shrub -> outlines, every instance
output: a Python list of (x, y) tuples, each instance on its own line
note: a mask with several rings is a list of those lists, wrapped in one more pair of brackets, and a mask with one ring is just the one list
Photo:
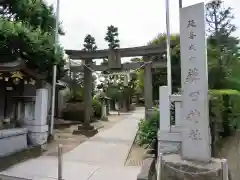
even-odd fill
[(210, 98), (209, 107), (209, 112), (210, 124), (212, 140), (212, 144), (213, 156), (218, 150), (219, 145), (221, 145), (221, 139), (228, 136), (232, 135), (235, 131), (237, 129), (240, 127), (240, 117), (239, 119), (240, 111), (239, 107), (240, 105), (240, 92), (235, 90), (210, 90), (209, 93)]
[[(63, 110), (62, 114), (64, 119), (66, 120), (79, 121), (84, 121), (84, 102), (79, 102), (79, 101), (75, 99), (74, 101), (69, 101), (66, 106)], [(92, 116), (99, 118), (102, 116), (102, 104), (99, 99), (93, 98), (92, 101)]]
[(98, 118), (101, 118), (102, 114), (102, 105), (100, 101), (95, 98), (93, 98), (92, 103), (93, 110), (94, 112), (94, 116)]
[(153, 141), (157, 139), (157, 133), (159, 126), (159, 113), (157, 110), (150, 118), (146, 120), (144, 119), (141, 120), (139, 124), (139, 130), (137, 134), (137, 138), (136, 141), (138, 145), (143, 146), (147, 146), (153, 143)]
[(71, 103), (67, 103), (65, 108), (63, 110), (63, 114), (62, 112), (63, 118), (64, 120), (79, 121), (83, 122), (84, 120), (84, 103), (82, 102), (73, 102)]
[(213, 120), (216, 125), (217, 123), (218, 128), (218, 132), (220, 132), (221, 136), (226, 137), (232, 134), (235, 130), (235, 129), (239, 127), (240, 121), (239, 117), (240, 111), (239, 107), (240, 105), (240, 92), (235, 90), (211, 90), (209, 94), (210, 94), (210, 118), (212, 122)]
[(76, 90), (71, 90), (68, 94), (68, 102), (82, 102), (83, 100), (83, 88), (80, 88)]

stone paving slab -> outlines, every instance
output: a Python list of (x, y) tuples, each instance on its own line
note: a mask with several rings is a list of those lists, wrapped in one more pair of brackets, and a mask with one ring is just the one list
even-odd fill
[[(63, 155), (63, 180), (110, 180), (112, 179), (117, 180), (135, 180), (140, 171), (140, 167), (124, 167), (124, 164), (136, 135), (139, 120), (144, 117), (144, 109), (139, 107), (133, 114), (126, 117), (120, 122), (112, 127), (111, 129), (101, 132), (89, 140)], [(36, 180), (50, 180), (57, 179), (57, 158), (52, 156), (41, 156), (41, 157), (24, 162), (14, 166), (1, 173), (2, 174), (31, 179)]]
[[(80, 163), (68, 162), (64, 162), (63, 170), (63, 179), (66, 180), (113, 180), (111, 179), (118, 180), (135, 180), (137, 176), (140, 171), (140, 167), (123, 167), (113, 166), (101, 165), (97, 166), (93, 164)], [(23, 163), (21, 168), (17, 167), (11, 169), (6, 172), (1, 173), (6, 175), (10, 174), (13, 176), (35, 180), (52, 180), (57, 179), (57, 170), (56, 165), (57, 167), (56, 161), (50, 160), (37, 159), (27, 164)], [(43, 167), (41, 169), (30, 167), (30, 165), (39, 166), (41, 165)], [(50, 164), (44, 164), (48, 162)]]
[(68, 160), (72, 160), (82, 162), (89, 162), (100, 163), (124, 166), (125, 161), (128, 155), (135, 138), (136, 132), (137, 134), (139, 120), (144, 117), (144, 112), (142, 109), (138, 109), (132, 114), (128, 116), (122, 121), (117, 124), (111, 128), (98, 134), (89, 140), (64, 155), (64, 159)]
[(89, 179), (90, 180), (136, 180), (138, 175), (140, 171), (140, 167), (111, 167), (109, 170), (109, 167), (102, 167), (96, 171)]
[[(52, 157), (46, 156), (44, 157), (36, 158), (36, 159), (25, 162), (15, 166), (1, 173), (2, 174), (31, 179), (37, 180), (40, 179), (57, 179), (57, 168), (58, 166), (56, 157)], [(68, 180), (66, 179), (73, 180), (87, 180), (94, 172), (100, 168), (99, 166), (95, 166), (94, 164), (90, 164), (68, 161), (64, 161), (63, 166), (63, 179)]]

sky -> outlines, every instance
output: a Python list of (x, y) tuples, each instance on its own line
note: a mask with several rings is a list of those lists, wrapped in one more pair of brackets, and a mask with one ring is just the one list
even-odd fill
[[(97, 45), (99, 49), (107, 48), (107, 44), (104, 40), (106, 32), (107, 26), (112, 25), (118, 27), (119, 31), (120, 47), (130, 47), (146, 45), (149, 41), (155, 37), (160, 33), (166, 32), (165, 19), (165, 0), (121, 0), (117, 1), (109, 0), (60, 0), (60, 21), (66, 34), (62, 37), (60, 37), (60, 42), (64, 47), (66, 49), (82, 49), (84, 39), (87, 34), (91, 34), (96, 40)], [(175, 33), (179, 32), (179, 23), (178, 0), (169, 0), (170, 4), (170, 29), (171, 33)], [(233, 21), (239, 29), (234, 34), (240, 36), (240, 0), (224, 0), (224, 5), (234, 7), (235, 20)], [(186, 6), (201, 2), (209, 2), (206, 0), (183, 0), (183, 7)], [(56, 0), (45, 0), (47, 3), (52, 4), (56, 7)]]

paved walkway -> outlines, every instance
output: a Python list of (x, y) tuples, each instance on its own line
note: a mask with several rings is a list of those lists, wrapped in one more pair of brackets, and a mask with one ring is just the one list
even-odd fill
[[(86, 142), (80, 145), (71, 151), (63, 155), (63, 180), (110, 180), (112, 179), (117, 180), (136, 180), (138, 174), (140, 170), (140, 167), (125, 167), (124, 164), (134, 140), (139, 120), (144, 117), (144, 108), (138, 108), (133, 113), (111, 128), (98, 134)], [(37, 180), (48, 180), (57, 179), (57, 157), (42, 156), (41, 157), (24, 162), (13, 167), (1, 173), (7, 175)]]

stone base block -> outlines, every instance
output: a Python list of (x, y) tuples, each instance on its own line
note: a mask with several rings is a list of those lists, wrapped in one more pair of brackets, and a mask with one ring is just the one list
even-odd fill
[(161, 152), (163, 154), (172, 154), (170, 153), (178, 154), (180, 153), (181, 145), (181, 135), (180, 133), (160, 132), (159, 130), (158, 135), (158, 142), (159, 152)]
[(159, 150), (162, 154), (170, 154), (174, 153), (175, 154), (179, 154), (181, 146), (181, 143), (179, 142), (161, 141), (159, 141), (159, 146), (158, 144)]
[(52, 143), (55, 139), (54, 135), (49, 134), (47, 139), (47, 143)]
[(163, 155), (161, 165), (161, 179), (164, 180), (222, 180), (223, 175), (222, 174), (221, 160), (219, 159), (212, 159), (211, 162), (207, 163), (203, 163), (190, 161), (182, 160), (180, 156), (181, 155), (174, 154), (170, 154), (172, 155)]
[(101, 117), (101, 120), (104, 121), (108, 121), (108, 117), (106, 115), (105, 117)]
[(95, 126), (78, 126), (78, 130), (73, 131), (73, 134), (77, 135), (81, 135), (79, 134), (84, 135), (88, 137), (91, 137), (98, 133), (98, 130), (93, 127)]
[(0, 157), (2, 157), (10, 155), (16, 152), (18, 152), (27, 148), (27, 129), (25, 128), (16, 128), (14, 129), (10, 129), (0, 130)]
[(79, 131), (84, 130), (94, 130), (95, 127), (91, 125), (87, 126), (83, 125), (79, 125), (78, 128)]
[(46, 143), (47, 143), (48, 137), (48, 125), (43, 125), (45, 126), (28, 126), (28, 132), (29, 130), (28, 136), (32, 145), (36, 146), (37, 145), (42, 145)]
[(32, 145), (34, 146), (38, 145), (42, 145), (46, 143), (47, 143), (48, 136), (48, 132), (30, 132), (28, 135)]

